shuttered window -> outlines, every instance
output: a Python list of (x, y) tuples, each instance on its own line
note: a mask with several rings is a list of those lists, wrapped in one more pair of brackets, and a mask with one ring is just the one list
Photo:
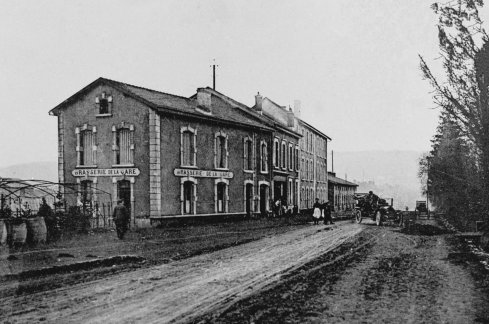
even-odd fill
[(244, 147), (243, 152), (244, 168), (246, 170), (253, 170), (253, 144), (252, 139), (248, 137), (244, 139)]
[(85, 130), (79, 131), (78, 138), (77, 153), (78, 151), (78, 165), (83, 166), (91, 166), (96, 165), (96, 157), (95, 152), (96, 148), (95, 143), (95, 137), (92, 131), (88, 129), (83, 129)]
[(188, 131), (184, 131), (182, 134), (182, 165), (185, 166), (193, 166), (194, 164), (194, 135), (192, 132)]
[(114, 158), (113, 163), (116, 165), (133, 165), (134, 161), (134, 129), (133, 125), (129, 125), (122, 123), (118, 126), (112, 126), (113, 136), (113, 147)]
[(117, 148), (116, 153), (116, 164), (132, 164), (131, 149), (131, 135), (129, 129), (119, 129), (116, 133), (116, 144)]

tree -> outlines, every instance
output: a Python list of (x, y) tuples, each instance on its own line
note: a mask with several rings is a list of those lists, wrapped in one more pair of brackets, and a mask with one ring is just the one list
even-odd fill
[(429, 81), (433, 88), (433, 99), (435, 103), (443, 112), (445, 121), (448, 121), (451, 128), (456, 129), (456, 137), (465, 142), (470, 151), (469, 158), (474, 159), (475, 171), (480, 174), (485, 194), (482, 202), (485, 207), (485, 216), (488, 217), (489, 203), (487, 197), (489, 193), (489, 111), (486, 82), (489, 82), (489, 77), (481, 77), (481, 69), (487, 66), (480, 63), (489, 57), (485, 50), (489, 38), (482, 25), (478, 10), (483, 4), (483, 0), (458, 0), (448, 2), (444, 4), (434, 3), (432, 8), (438, 16), (438, 30), (440, 54), (442, 58), (445, 78), (442, 82), (436, 78), (422, 56), (420, 56), (420, 67), (424, 77)]
[[(437, 132), (432, 141), (432, 151), (420, 160), (420, 168), (419, 177), (425, 177), (422, 182), (424, 184), (428, 183), (428, 188), (424, 187), (424, 191), (428, 190), (430, 200), (437, 210), (447, 213), (453, 222), (460, 226), (465, 226), (467, 222), (474, 220), (479, 218), (481, 185), (477, 170), (476, 159), (473, 155), (472, 150), (470, 146), (460, 133), (458, 127), (448, 118), (446, 114), (442, 114)], [(429, 176), (428, 180), (425, 176)]]

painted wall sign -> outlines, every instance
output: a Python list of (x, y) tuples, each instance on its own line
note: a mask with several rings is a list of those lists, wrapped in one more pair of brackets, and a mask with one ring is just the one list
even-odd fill
[(76, 177), (97, 177), (106, 176), (110, 177), (123, 176), (137, 176), (140, 174), (140, 170), (137, 168), (112, 168), (110, 169), (76, 169), (72, 171), (72, 175)]
[(201, 177), (212, 178), (233, 178), (233, 172), (227, 171), (202, 170), (194, 169), (174, 169), (174, 175), (177, 176)]

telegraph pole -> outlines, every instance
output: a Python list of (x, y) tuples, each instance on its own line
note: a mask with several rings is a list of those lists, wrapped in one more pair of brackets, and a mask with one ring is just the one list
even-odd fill
[(219, 66), (215, 64), (215, 58), (214, 61), (213, 65), (211, 65), (213, 70), (213, 90), (217, 89), (216, 88), (215, 83), (216, 85), (216, 67)]
[(428, 219), (430, 218), (429, 201), (429, 172), (430, 160), (428, 156), (426, 158), (427, 164), (426, 175), (427, 173), (426, 186), (426, 205), (428, 217)]

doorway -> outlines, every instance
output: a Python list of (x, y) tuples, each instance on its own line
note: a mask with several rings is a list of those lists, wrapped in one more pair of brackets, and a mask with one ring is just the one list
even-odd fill
[(130, 214), (130, 212), (132, 207), (131, 204), (131, 188), (130, 181), (126, 180), (121, 180), (117, 182), (117, 186), (118, 200), (120, 199), (123, 200), (124, 205), (128, 210)]
[(251, 216), (253, 210), (252, 209), (253, 190), (253, 185), (251, 184), (246, 184), (245, 204), (246, 215), (249, 216)]
[(260, 186), (260, 212), (262, 215), (266, 215), (267, 211), (268, 197), (268, 186), (263, 184), (261, 185)]

